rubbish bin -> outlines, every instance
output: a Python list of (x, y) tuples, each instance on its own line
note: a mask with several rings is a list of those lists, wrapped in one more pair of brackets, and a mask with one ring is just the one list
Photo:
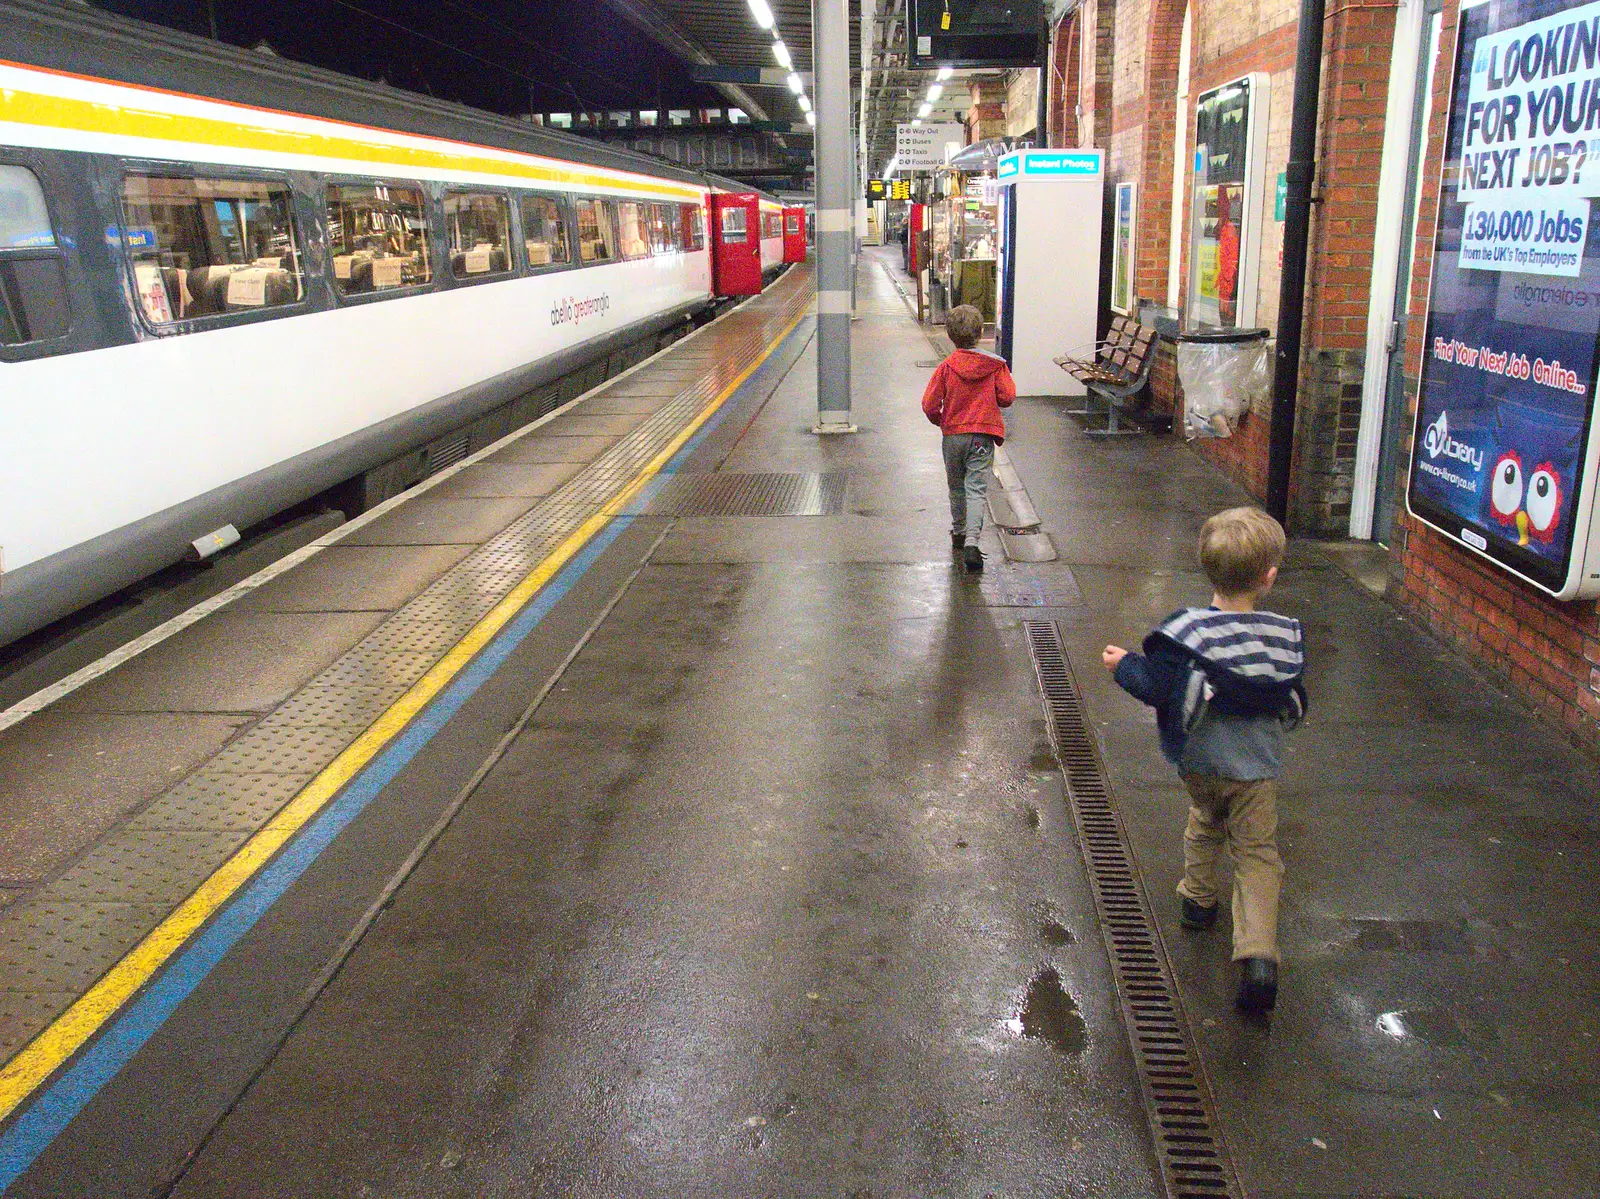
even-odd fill
[(1270, 331), (1264, 328), (1191, 330), (1181, 333), (1177, 340), (1177, 369), (1184, 396), (1184, 432), (1186, 439), (1230, 437), (1237, 428), (1243, 414), (1268, 397), (1272, 382), (1272, 368), (1268, 342)]

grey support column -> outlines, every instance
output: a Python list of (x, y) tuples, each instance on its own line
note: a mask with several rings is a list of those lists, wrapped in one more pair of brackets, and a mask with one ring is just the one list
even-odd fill
[(815, 146), (816, 172), (818, 403), (817, 433), (855, 432), (851, 417), (851, 357), (852, 255), (855, 228), (850, 188), (855, 166), (851, 140), (848, 0), (813, 0), (813, 41), (816, 126)]

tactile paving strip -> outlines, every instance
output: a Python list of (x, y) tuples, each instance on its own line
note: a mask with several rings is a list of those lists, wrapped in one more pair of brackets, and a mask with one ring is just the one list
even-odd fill
[(708, 516), (795, 517), (838, 515), (844, 511), (847, 475), (836, 473), (746, 474), (730, 473), (680, 473), (675, 476), (643, 506), (648, 515), (683, 517)]
[(289, 801), (560, 545), (631, 483), (724, 388), (759, 359), (770, 341), (810, 304), (810, 288), (781, 284), (754, 307), (730, 318), (699, 372), (672, 369), (667, 358), (622, 382), (635, 385), (658, 373), (674, 397), (495, 537), (481, 545), (255, 726), (142, 810), (53, 883), (0, 913), (0, 1063), (10, 1058), (157, 924), (245, 840)]

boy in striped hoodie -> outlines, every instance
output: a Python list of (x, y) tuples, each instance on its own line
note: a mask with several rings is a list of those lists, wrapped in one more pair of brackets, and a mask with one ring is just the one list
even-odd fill
[(1276, 846), (1276, 777), (1280, 771), (1283, 733), (1303, 717), (1307, 702), (1302, 680), (1306, 660), (1300, 621), (1255, 609), (1258, 598), (1272, 588), (1287, 544), (1283, 526), (1258, 508), (1235, 508), (1213, 515), (1203, 525), (1199, 540), (1199, 560), (1215, 591), (1210, 607), (1177, 611), (1144, 639), (1142, 655), (1108, 644), (1101, 659), (1122, 689), (1155, 709), (1163, 754), (1176, 766), (1191, 798), (1185, 841), (1185, 873), (1178, 887), (1184, 928), (1211, 929), (1217, 916), (1216, 863), (1225, 844), (1233, 857), (1233, 957), (1240, 967), (1237, 1006), (1263, 1012), (1275, 1005), (1278, 972), (1277, 915), (1283, 865)]

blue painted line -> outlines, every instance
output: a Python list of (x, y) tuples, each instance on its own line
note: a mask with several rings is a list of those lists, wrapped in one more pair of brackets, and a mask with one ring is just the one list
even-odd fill
[[(445, 689), (255, 876), (50, 1085), (24, 1108), (0, 1138), (0, 1192), (9, 1188), (100, 1091), (154, 1035), (222, 959), (310, 867), (339, 834), (383, 791), (498, 669), (636, 518), (623, 514), (613, 519), (497, 634)], [(803, 319), (729, 400), (687, 441), (643, 491), (652, 495), (686, 461), (737, 404), (745, 390), (763, 381), (810, 322)]]

